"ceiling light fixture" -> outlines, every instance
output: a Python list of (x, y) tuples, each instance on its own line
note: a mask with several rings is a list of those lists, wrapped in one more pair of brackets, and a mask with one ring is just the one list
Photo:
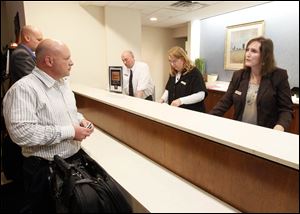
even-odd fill
[(155, 21), (159, 20), (155, 17), (151, 17), (150, 20), (151, 21), (155, 22)]

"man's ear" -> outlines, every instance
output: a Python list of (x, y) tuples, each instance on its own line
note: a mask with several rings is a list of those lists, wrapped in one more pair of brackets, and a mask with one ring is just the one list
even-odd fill
[(30, 35), (25, 35), (24, 38), (26, 42), (29, 42), (31, 38)]
[(53, 63), (53, 60), (51, 56), (46, 56), (45, 59), (45, 64), (50, 67), (52, 67)]

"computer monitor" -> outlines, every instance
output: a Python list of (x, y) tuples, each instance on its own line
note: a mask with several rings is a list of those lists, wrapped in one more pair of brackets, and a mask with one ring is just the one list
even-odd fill
[(122, 66), (109, 66), (109, 90), (113, 92), (122, 93), (123, 89), (123, 70)]

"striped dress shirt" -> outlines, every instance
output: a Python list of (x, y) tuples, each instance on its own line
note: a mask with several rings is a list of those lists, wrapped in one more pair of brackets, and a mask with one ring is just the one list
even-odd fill
[(57, 81), (36, 67), (35, 67), (32, 73), (24, 77), (13, 85), (6, 94), (3, 100), (3, 112), (7, 129), (13, 141), (22, 147), (22, 152), (25, 157), (36, 156), (49, 160), (53, 160), (54, 155), (57, 154), (64, 158), (68, 158), (77, 152), (80, 148), (80, 142), (73, 139), (75, 135), (75, 131), (73, 124), (80, 124), (83, 117), (77, 110), (75, 98), (66, 78)]

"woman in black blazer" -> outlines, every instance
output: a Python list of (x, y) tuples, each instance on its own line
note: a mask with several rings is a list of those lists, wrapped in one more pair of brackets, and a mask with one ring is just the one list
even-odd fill
[(245, 122), (283, 131), (289, 128), (292, 118), (292, 104), (290, 87), (289, 85), (287, 71), (276, 67), (275, 63), (272, 40), (263, 37), (259, 37), (250, 40), (247, 45), (244, 60), (244, 68), (234, 73), (226, 93), (209, 113), (218, 116), (223, 116), (232, 105), (234, 106), (234, 119)]
[(159, 102), (163, 103), (167, 103), (172, 106), (178, 107), (201, 112), (205, 112), (205, 108), (204, 101), (207, 95), (207, 90), (202, 76), (199, 70), (194, 66), (184, 50), (180, 47), (175, 46), (168, 51), (168, 57), (170, 65), (170, 73), (168, 81), (166, 85), (165, 90)]

